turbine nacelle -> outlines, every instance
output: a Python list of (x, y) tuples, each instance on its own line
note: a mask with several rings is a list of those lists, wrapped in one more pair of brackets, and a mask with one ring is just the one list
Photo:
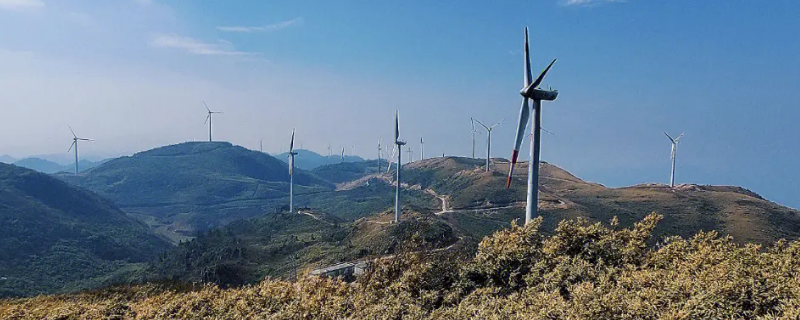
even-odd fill
[(556, 99), (558, 95), (558, 90), (544, 90), (536, 88), (527, 88), (520, 91), (520, 93), (523, 97), (534, 100), (545, 101), (552, 101)]

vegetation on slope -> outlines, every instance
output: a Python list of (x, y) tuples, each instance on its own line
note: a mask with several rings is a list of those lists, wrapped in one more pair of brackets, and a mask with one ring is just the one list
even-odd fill
[(11, 165), (0, 164), (0, 297), (69, 291), (97, 286), (111, 282), (114, 275), (125, 269), (136, 268), (135, 264), (146, 261), (167, 249), (169, 243), (150, 232), (147, 226), (129, 217), (110, 202), (90, 192), (76, 188), (44, 174)]
[(182, 243), (176, 248), (160, 256), (152, 265), (148, 273), (154, 275), (149, 279), (210, 283), (226, 286), (258, 282), (266, 277), (293, 277), (299, 270), (315, 265), (320, 266), (403, 251), (403, 244), (415, 240), (426, 248), (442, 247), (455, 242), (454, 232), (448, 225), (432, 217), (408, 212), (400, 224), (389, 224), (389, 215), (362, 219), (354, 223), (342, 222), (333, 217), (322, 215), (292, 214), (284, 213), (268, 215), (261, 218), (235, 222), (223, 228), (205, 233), (190, 241)]
[(800, 317), (800, 280), (796, 273), (800, 265), (800, 242), (777, 242), (768, 247), (756, 245), (738, 245), (714, 232), (700, 233), (688, 239), (673, 237), (662, 239), (655, 248), (645, 244), (661, 216), (651, 214), (628, 229), (618, 229), (615, 219), (610, 227), (580, 219), (561, 222), (552, 236), (545, 236), (540, 231), (541, 218), (524, 227), (514, 226), (484, 239), (474, 257), (463, 260), (412, 253), (375, 261), (367, 274), (350, 283), (334, 279), (305, 277), (295, 282), (268, 279), (256, 285), (229, 289), (207, 286), (194, 290), (184, 287), (152, 285), (116, 288), (73, 295), (46, 296), (0, 302), (0, 317), (12, 319), (65, 318), (83, 319), (106, 318), (131, 319), (189, 318), (357, 319), (465, 319), (469, 318), (492, 319), (795, 319)]
[[(191, 142), (163, 147), (112, 160), (79, 175), (59, 175), (61, 179), (96, 192), (111, 200), (127, 211), (137, 214), (155, 217), (158, 223), (168, 225), (171, 231), (189, 235), (241, 219), (251, 218), (279, 210), (282, 205), (288, 204), (289, 178), (287, 164), (267, 154), (232, 145), (226, 142)], [(333, 185), (302, 170), (297, 170), (295, 177), (295, 193), (300, 194), (316, 193), (332, 190)]]

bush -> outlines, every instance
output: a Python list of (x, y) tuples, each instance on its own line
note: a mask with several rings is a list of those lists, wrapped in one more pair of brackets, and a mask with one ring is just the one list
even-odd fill
[(561, 222), (552, 237), (540, 234), (541, 218), (526, 226), (515, 225), (482, 240), (475, 256), (462, 262), (443, 253), (413, 252), (376, 260), (368, 273), (351, 283), (335, 279), (304, 277), (295, 282), (266, 279), (257, 285), (226, 289), (210, 285), (187, 291), (184, 287), (147, 285), (67, 295), (0, 301), (0, 317), (13, 319), (66, 318), (74, 319), (112, 317), (124, 319), (193, 318), (357, 319), (467, 319), (797, 319), (800, 315), (800, 242), (781, 241), (768, 248), (755, 245), (738, 245), (714, 232), (700, 233), (689, 239), (674, 237), (664, 239), (653, 248), (645, 244), (661, 216), (652, 214), (628, 229), (589, 223), (582, 219)]

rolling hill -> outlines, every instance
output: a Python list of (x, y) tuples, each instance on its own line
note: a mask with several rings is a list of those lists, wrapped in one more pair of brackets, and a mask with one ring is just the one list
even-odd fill
[(0, 297), (69, 291), (93, 287), (114, 282), (115, 276), (141, 267), (141, 263), (147, 261), (169, 247), (168, 242), (152, 233), (146, 225), (129, 217), (109, 201), (90, 192), (71, 186), (64, 182), (44, 174), (12, 165), (0, 164), (0, 278)]
[[(540, 170), (540, 211), (545, 220), (545, 229), (555, 227), (556, 221), (578, 217), (586, 217), (593, 221), (608, 221), (616, 216), (623, 225), (627, 226), (652, 212), (664, 215), (664, 219), (654, 231), (657, 239), (664, 235), (690, 236), (700, 231), (716, 230), (725, 235), (730, 235), (738, 242), (770, 243), (782, 238), (793, 239), (800, 237), (800, 212), (771, 202), (744, 188), (731, 186), (680, 185), (673, 188), (660, 184), (649, 184), (618, 188), (608, 188), (600, 184), (587, 182), (552, 164), (542, 163)], [(525, 182), (527, 178), (527, 163), (523, 163), (516, 169), (512, 188), (505, 189), (505, 176), (508, 166), (507, 159), (494, 159), (491, 172), (486, 172), (481, 168), (482, 162), (478, 160), (451, 157), (422, 160), (404, 166), (406, 182), (424, 189), (430, 189), (447, 198), (454, 217), (469, 216), (477, 210), (492, 208), (502, 208), (491, 212), (506, 212), (515, 217), (523, 218), (525, 197)], [(492, 214), (484, 214), (481, 219), (493, 220)], [(501, 214), (498, 220), (505, 223), (509, 217)], [(466, 221), (475, 222), (473, 217), (465, 217)]]
[[(129, 213), (149, 223), (160, 232), (177, 240), (182, 236), (193, 236), (196, 232), (224, 225), (232, 221), (249, 218), (280, 210), (282, 206), (288, 205), (288, 165), (264, 153), (253, 151), (224, 142), (191, 142), (162, 147), (115, 159), (77, 175), (71, 174), (61, 174), (57, 176), (68, 182), (93, 191), (109, 199)], [(332, 184), (302, 170), (298, 170), (295, 177), (295, 194), (317, 194), (333, 189)]]

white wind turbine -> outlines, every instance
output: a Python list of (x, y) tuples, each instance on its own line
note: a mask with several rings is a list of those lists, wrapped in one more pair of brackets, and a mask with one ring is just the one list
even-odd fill
[(294, 158), (299, 153), (294, 152), (293, 146), (294, 144), (295, 129), (293, 129), (292, 132), (288, 156), (290, 160), (289, 163), (290, 188), (290, 198), (289, 213), (293, 213), (294, 206), (293, 199), (293, 183), (294, 185), (293, 179), (295, 163)]
[(677, 137), (673, 139), (670, 135), (665, 132), (663, 133), (668, 137), (671, 142), (671, 166), (670, 183), (670, 187), (673, 188), (674, 186), (675, 178), (676, 158), (677, 146), (684, 133), (682, 133)]
[(341, 153), (340, 163), (343, 163), (345, 159), (345, 148), (343, 147), (342, 146)]
[(475, 121), (472, 117), (470, 118), (472, 129), (470, 133), (470, 134), (472, 138), (472, 159), (475, 159), (475, 146), (476, 148), (475, 139), (475, 135), (481, 133), (476, 129), (475, 125)]
[(382, 149), (382, 139), (381, 137), (378, 141), (377, 150), (378, 151), (377, 172), (380, 173), (381, 171), (381, 167)]
[(203, 103), (208, 113), (205, 123), (207, 123), (209, 127), (209, 142), (213, 141), (212, 140), (212, 115), (215, 114), (219, 114), (223, 112), (214, 111), (210, 110), (206, 103), (203, 100)]
[(72, 128), (68, 125), (68, 127), (70, 130), (73, 136), (73, 141), (70, 147), (67, 152), (68, 152), (74, 149), (75, 163), (75, 174), (79, 174), (79, 168), (78, 147), (78, 141), (96, 141), (92, 139), (82, 138), (77, 137)]
[(422, 135), (420, 138), (420, 145), (421, 149), (420, 160), (424, 160), (425, 159), (424, 154), (424, 141)]
[(481, 125), (483, 127), (484, 127), (487, 132), (487, 155), (486, 166), (485, 170), (490, 172), (491, 147), (491, 134), (493, 129), (497, 126), (501, 124), (504, 120), (502, 120), (498, 122), (491, 126), (487, 126), (475, 118), (474, 121)]
[[(528, 176), (527, 201), (525, 223), (530, 223), (538, 210), (538, 185), (541, 131), (541, 101), (552, 101), (556, 99), (558, 95), (558, 91), (552, 90), (541, 90), (539, 86), (550, 69), (556, 61), (555, 59), (545, 68), (535, 81), (532, 82), (532, 76), (530, 64), (530, 57), (528, 39), (528, 27), (525, 28), (524, 51), (524, 81), (523, 88), (520, 92), (523, 98), (512, 156), (507, 181), (506, 188), (510, 187), (514, 166), (517, 161), (520, 146), (524, 138), (528, 119), (532, 112), (533, 116), (531, 119), (531, 129), (533, 137), (531, 140)], [(532, 110), (529, 106), (528, 101), (533, 99), (533, 106)]]
[(406, 142), (400, 140), (399, 137), (400, 133), (399, 128), (399, 112), (400, 111), (396, 110), (395, 119), (395, 136), (394, 134), (396, 148), (397, 152), (397, 176), (396, 187), (395, 194), (396, 192), (395, 203), (395, 217), (394, 222), (398, 224), (400, 217), (400, 212), (401, 204), (400, 206), (401, 176), (401, 162), (402, 146), (406, 144)]
[(413, 149), (412, 151), (410, 147), (409, 147), (407, 151), (406, 151), (409, 157), (409, 160), (408, 158), (407, 163), (412, 163), (413, 161)]

